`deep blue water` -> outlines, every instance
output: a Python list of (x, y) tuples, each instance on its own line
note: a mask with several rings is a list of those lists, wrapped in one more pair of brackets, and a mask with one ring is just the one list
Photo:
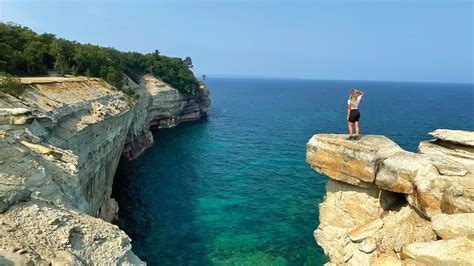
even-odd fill
[(114, 196), (120, 204), (119, 226), (131, 236), (134, 252), (151, 265), (205, 265), (209, 264), (230, 265), (319, 265), (325, 262), (324, 254), (314, 241), (312, 233), (318, 224), (317, 204), (323, 200), (326, 178), (313, 171), (305, 162), (305, 144), (314, 133), (346, 133), (346, 107), (349, 88), (357, 87), (365, 91), (361, 105), (361, 134), (384, 134), (406, 149), (415, 151), (420, 140), (429, 139), (427, 133), (437, 128), (446, 128), (474, 130), (474, 90), (471, 84), (448, 84), (338, 81), (247, 79), (224, 79), (210, 78), (206, 81), (212, 92), (212, 105), (207, 119), (175, 128), (154, 132), (156, 144), (135, 161), (120, 165), (114, 186)]

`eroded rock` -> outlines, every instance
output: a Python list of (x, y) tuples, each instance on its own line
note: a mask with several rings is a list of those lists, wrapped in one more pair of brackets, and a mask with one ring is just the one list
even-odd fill
[(443, 129), (438, 129), (428, 134), (436, 138), (447, 142), (459, 144), (467, 146), (474, 147), (474, 132), (470, 131), (459, 130)]
[(319, 134), (312, 137), (307, 144), (307, 148), (306, 159), (309, 165), (319, 172), (335, 180), (362, 187), (372, 187), (369, 184), (374, 182), (380, 161), (402, 150), (396, 143), (383, 136), (365, 136), (357, 141), (353, 141), (347, 140), (347, 135), (325, 134)]
[(0, 217), (0, 233), (0, 252), (6, 254), (5, 258), (19, 262), (50, 263), (54, 265), (112, 265), (120, 263), (131, 263), (144, 264), (134, 259), (129, 253), (131, 249), (130, 238), (116, 226), (99, 219), (74, 211), (41, 202), (29, 202), (15, 205)]
[[(420, 216), (414, 208), (408, 205), (400, 195), (375, 188), (362, 188), (330, 179), (326, 186), (327, 194), (323, 202), (319, 205), (320, 223), (314, 234), (316, 241), (325, 251), (331, 262), (338, 264), (347, 263), (354, 265), (361, 264), (374, 263), (379, 255), (389, 253), (393, 251), (399, 252), (402, 246), (408, 243), (433, 240), (437, 237), (431, 229), (429, 221)], [(372, 247), (375, 241), (376, 247)], [(364, 240), (369, 242), (363, 244)]]
[(210, 103), (210, 98), (206, 88), (201, 88), (201, 91), (193, 95), (181, 92), (153, 75), (144, 75), (141, 79), (139, 85), (130, 80), (127, 81), (129, 88), (135, 92), (139, 97), (134, 107), (134, 118), (126, 142), (124, 150), (124, 157), (128, 159), (133, 159), (139, 156), (145, 150), (153, 144), (153, 137), (149, 128), (170, 128), (184, 122), (198, 120), (207, 114)]
[(454, 238), (456, 239), (434, 241), (422, 243), (412, 243), (404, 246), (401, 252), (402, 259), (411, 259), (427, 265), (472, 265), (474, 258), (474, 241), (467, 238)]
[[(320, 225), (314, 233), (317, 243), (322, 246), (331, 263), (354, 265), (455, 265), (472, 263), (474, 251), (472, 243), (474, 222), (472, 215), (474, 211), (474, 150), (470, 141), (472, 132), (455, 131), (455, 136), (449, 136), (450, 131), (436, 131), (432, 135), (439, 139), (420, 143), (419, 154), (404, 151), (386, 138), (378, 136), (366, 136), (359, 141), (346, 141), (347, 135), (335, 135), (323, 134), (313, 136), (307, 145), (307, 161), (315, 170), (328, 176), (327, 195), (319, 207), (320, 215)], [(390, 195), (389, 204), (382, 205), (380, 194)], [(437, 240), (436, 234), (444, 240)]]
[[(115, 171), (133, 117), (133, 113), (125, 95), (100, 79), (90, 78), (23, 78), (21, 82), (26, 82), (29, 86), (21, 95), (21, 101), (8, 95), (0, 94), (0, 162), (0, 220), (5, 231), (1, 233), (1, 243), (11, 243), (12, 246), (0, 247), (0, 252), (5, 259), (20, 264), (28, 263), (41, 264), (115, 264), (120, 262), (131, 263), (129, 259), (139, 263), (139, 259), (132, 253), (126, 236), (114, 237), (115, 232), (108, 230), (104, 226), (88, 224), (90, 219), (96, 219), (86, 215), (110, 219), (115, 219), (118, 205), (110, 198)], [(96, 246), (91, 244), (89, 249), (81, 244), (82, 235), (87, 236), (88, 229), (81, 228), (81, 224), (103, 230), (102, 235), (93, 233), (96, 241), (107, 241), (118, 242)], [(74, 226), (69, 223), (71, 209), (82, 212)], [(43, 216), (30, 202), (36, 202), (35, 206), (47, 203), (48, 212)], [(118, 245), (123, 242), (122, 250), (109, 246), (110, 252), (100, 250), (108, 245)], [(40, 218), (34, 219), (35, 211)]]
[(474, 213), (460, 213), (458, 214), (439, 214), (432, 217), (432, 228), (436, 233), (440, 237), (445, 240), (450, 239), (462, 237), (468, 237), (472, 235), (474, 238)]

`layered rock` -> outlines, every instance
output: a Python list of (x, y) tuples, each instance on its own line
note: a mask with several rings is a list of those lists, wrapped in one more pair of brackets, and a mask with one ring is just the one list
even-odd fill
[(143, 264), (133, 253), (128, 236), (116, 226), (99, 219), (94, 218), (79, 212), (52, 204), (35, 200), (15, 205), (0, 217), (0, 232), (1, 236), (0, 249), (0, 265), (27, 265), (31, 264), (50, 265), (94, 265)]
[(92, 78), (58, 78), (25, 78), (21, 81), (28, 86), (18, 99), (5, 94), (0, 94), (0, 145), (2, 152), (0, 156), (0, 220), (2, 230), (0, 251), (4, 263), (12, 262), (19, 264), (30, 262), (42, 264), (89, 264), (93, 263), (106, 264), (133, 261), (140, 264), (140, 260), (133, 255), (128, 237), (116, 227), (97, 217), (109, 220), (113, 218), (118, 209), (110, 197), (114, 175), (133, 116), (132, 105), (124, 94), (101, 80)]
[(131, 80), (127, 80), (127, 84), (130, 90), (134, 91), (139, 96), (138, 102), (134, 108), (136, 109), (134, 121), (129, 134), (124, 152), (124, 156), (129, 159), (134, 159), (153, 143), (153, 136), (149, 128), (167, 128), (176, 126), (183, 122), (193, 121), (198, 120), (207, 114), (210, 103), (209, 95), (206, 88), (201, 85), (201, 90), (195, 94), (189, 94), (181, 92), (152, 75), (144, 75), (138, 85)]
[[(29, 86), (21, 96), (21, 102), (8, 95), (2, 95), (2, 106), (10, 106), (4, 110), (23, 108), (28, 111), (22, 114), (24, 124), (19, 124), (17, 114), (13, 123), (4, 123), (2, 127), (4, 136), (1, 140), (5, 150), (11, 150), (11, 154), (2, 154), (7, 161), (14, 160), (18, 163), (4, 163), (0, 168), (4, 180), (21, 180), (28, 194), (36, 194), (40, 198), (57, 201), (69, 208), (73, 208), (93, 216), (102, 216), (102, 206), (109, 206), (112, 182), (132, 118), (130, 106), (125, 95), (100, 79), (86, 78), (25, 78), (21, 81)], [(44, 187), (48, 187), (40, 190), (34, 187)]]
[[(106, 222), (115, 220), (118, 209), (117, 203), (110, 197), (116, 168), (122, 153), (135, 155), (152, 143), (152, 136), (149, 129), (156, 121), (175, 115), (177, 123), (199, 118), (206, 112), (209, 103), (206, 92), (185, 96), (158, 79), (147, 76), (142, 80), (151, 80), (178, 96), (174, 97), (160, 96), (161, 90), (153, 94), (143, 85), (133, 84), (139, 97), (128, 96), (100, 79), (80, 77), (68, 78), (61, 77), (23, 78), (22, 82), (28, 86), (18, 99), (0, 92), (0, 195), (0, 264), (26, 264), (30, 262), (42, 264), (97, 264), (101, 265), (120, 264), (139, 264), (143, 263), (131, 252), (130, 239), (115, 226)], [(176, 108), (166, 104), (166, 99), (180, 103)], [(124, 149), (125, 142), (130, 148)], [(157, 105), (165, 105), (163, 110)], [(166, 114), (166, 108), (172, 110)]]
[[(331, 178), (326, 187), (327, 195), (319, 207), (320, 215), (320, 224), (314, 233), (317, 243), (322, 246), (332, 263), (357, 265), (378, 264), (425, 263), (429, 264), (460, 263), (473, 260), (470, 254), (474, 254), (471, 233), (473, 225), (474, 197), (471, 183), (474, 179), (473, 168), (472, 132), (441, 130), (437, 130), (431, 134), (440, 138), (427, 142), (422, 142), (418, 153), (407, 152), (390, 140), (382, 136), (365, 136), (357, 141), (346, 140), (347, 135), (322, 134), (313, 136), (307, 145), (307, 161), (311, 167)], [(456, 249), (445, 249), (442, 253), (435, 250), (445, 248), (450, 245), (457, 245), (464, 248), (456, 254)], [(442, 258), (448, 253), (454, 258)], [(454, 257), (465, 256), (460, 260)], [(438, 236), (444, 240), (436, 240)], [(436, 247), (430, 251), (430, 246)]]

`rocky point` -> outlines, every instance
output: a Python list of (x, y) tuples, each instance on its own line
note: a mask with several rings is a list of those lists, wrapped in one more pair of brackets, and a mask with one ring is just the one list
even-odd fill
[(473, 265), (474, 258), (474, 132), (455, 130), (439, 129), (429, 133), (433, 140), (421, 142), (417, 153), (405, 151), (385, 136), (371, 135), (364, 136), (358, 141), (347, 140), (347, 135), (327, 134), (319, 134), (312, 137), (307, 144), (306, 158), (309, 165), (318, 172), (329, 177), (326, 187), (326, 196), (319, 206), (320, 224), (314, 232), (315, 241), (324, 249), (330, 264), (368, 265)]

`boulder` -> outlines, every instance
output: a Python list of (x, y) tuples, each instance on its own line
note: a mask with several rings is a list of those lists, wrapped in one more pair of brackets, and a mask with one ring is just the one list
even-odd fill
[(404, 246), (401, 251), (401, 257), (404, 259), (411, 259), (427, 265), (471, 265), (474, 261), (474, 241), (468, 238), (455, 238), (457, 239), (442, 240), (419, 243), (412, 243)]
[(427, 154), (441, 158), (447, 158), (451, 160), (462, 164), (468, 169), (470, 173), (474, 173), (474, 147), (468, 147), (455, 144), (438, 141), (421, 141), (418, 147), (418, 152), (422, 154)]
[[(353, 265), (472, 265), (474, 250), (474, 149), (471, 132), (438, 130), (430, 134), (438, 139), (420, 143), (418, 154), (403, 150), (387, 138), (380, 136), (365, 136), (358, 141), (348, 141), (346, 135), (321, 134), (313, 136), (307, 144), (306, 158), (309, 165), (317, 171), (329, 177), (326, 188), (327, 192), (325, 199), (319, 206), (320, 223), (314, 234), (317, 243), (323, 248), (331, 263)], [(442, 240), (436, 240), (438, 235)]]
[(450, 214), (457, 213), (465, 213), (474, 212), (474, 178), (471, 174), (470, 176), (461, 178), (450, 184), (448, 188), (442, 196), (440, 209), (444, 213)]
[(320, 217), (320, 223), (314, 234), (316, 241), (324, 250), (331, 262), (338, 264), (362, 265), (375, 263), (380, 255), (387, 255), (386, 261), (391, 261), (397, 256), (393, 251), (399, 252), (402, 246), (408, 243), (434, 240), (436, 236), (430, 226), (429, 221), (420, 216), (416, 210), (405, 202), (404, 198), (398, 194), (374, 188), (362, 188), (330, 179), (326, 186), (327, 194), (323, 202), (319, 205)]
[(442, 212), (453, 213), (474, 211), (471, 182), (474, 176), (469, 168), (461, 161), (436, 154), (421, 154), (404, 151), (397, 145), (386, 137), (374, 135), (363, 136), (359, 141), (346, 140), (348, 135), (320, 134), (312, 137), (307, 144), (306, 160), (311, 167), (332, 179), (364, 188), (376, 188), (405, 194), (409, 203), (428, 217)]
[(347, 140), (348, 135), (326, 134), (319, 134), (313, 136), (307, 144), (307, 148), (306, 159), (309, 165), (317, 171), (335, 180), (362, 187), (372, 187), (377, 173), (380, 161), (402, 150), (398, 145), (389, 139), (383, 136), (374, 135), (364, 136), (358, 141)]
[(347, 233), (351, 241), (356, 242), (360, 242), (366, 239), (367, 238), (372, 237), (384, 224), (383, 220), (379, 218), (378, 218), (374, 220), (363, 224), (359, 226), (358, 226)]
[[(397, 195), (381, 191), (375, 188), (363, 188), (330, 179), (326, 185), (327, 194), (323, 201), (319, 206), (320, 223), (314, 234), (317, 243), (324, 249), (327, 256), (335, 263), (344, 263), (349, 253), (345, 248), (350, 241), (347, 237), (347, 232), (351, 229), (364, 224), (380, 217), (383, 212), (400, 199)], [(356, 244), (354, 249), (358, 249)]]
[(440, 237), (445, 240), (450, 239), (461, 237), (467, 237), (472, 235), (474, 238), (474, 213), (460, 213), (458, 214), (439, 214), (432, 217), (432, 228), (436, 233)]
[(359, 250), (363, 252), (368, 254), (369, 253), (373, 252), (377, 247), (375, 240), (372, 238), (370, 238), (365, 240), (358, 245)]
[(444, 141), (458, 144), (471, 147), (474, 147), (474, 132), (472, 131), (457, 130), (443, 129), (438, 129), (428, 134), (436, 138)]

